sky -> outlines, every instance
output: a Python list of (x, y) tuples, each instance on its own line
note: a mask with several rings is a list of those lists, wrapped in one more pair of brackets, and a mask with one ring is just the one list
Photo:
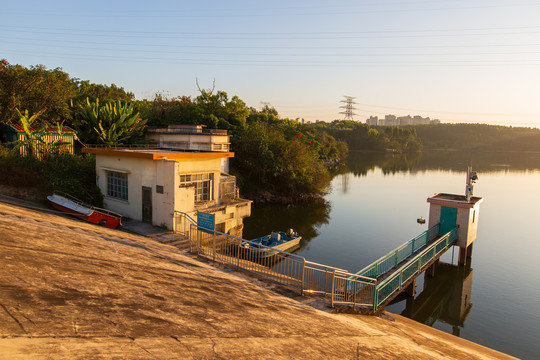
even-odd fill
[(115, 84), (134, 93), (137, 99), (152, 99), (157, 92), (169, 98), (180, 96), (198, 96), (199, 88), (222, 90), (243, 100), (249, 106), (259, 109), (266, 105), (274, 106), (282, 117), (303, 118), (307, 121), (344, 119), (341, 107), (345, 96), (353, 96), (356, 103), (354, 120), (363, 122), (370, 116), (382, 117), (386, 114), (421, 116), (452, 123), (461, 122), (533, 127), (540, 126), (540, 0), (441, 0), (265, 1), (113, 1), (66, 1), (19, 0), (3, 3), (0, 12), (0, 56), (13, 64), (28, 66), (42, 64), (49, 68), (61, 68), (73, 77), (101, 84)]

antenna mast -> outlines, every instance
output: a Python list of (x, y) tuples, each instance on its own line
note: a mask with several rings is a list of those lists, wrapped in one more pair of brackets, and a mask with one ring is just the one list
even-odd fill
[(354, 101), (355, 97), (348, 96), (344, 96), (345, 99), (340, 101), (341, 102), (345, 104), (339, 107), (344, 109), (345, 110), (340, 112), (340, 114), (344, 114), (344, 120), (353, 120), (353, 115), (358, 115), (353, 111), (357, 109), (353, 106), (357, 103)]
[(470, 165), (467, 169), (467, 177), (466, 189), (465, 194), (467, 203), (468, 202), (470, 202), (473, 194), (473, 185), (478, 178), (476, 171), (473, 171), (471, 166)]

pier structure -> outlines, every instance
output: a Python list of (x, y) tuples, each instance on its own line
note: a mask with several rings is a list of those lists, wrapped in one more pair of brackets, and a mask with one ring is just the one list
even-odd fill
[[(400, 294), (405, 293), (414, 297), (417, 277), (423, 273), (428, 277), (435, 276), (440, 257), (453, 246), (458, 246), (460, 250), (458, 266), (465, 267), (472, 254), (472, 244), (476, 238), (479, 210), (479, 205), (484, 199), (472, 196), (472, 182), (478, 178), (469, 167), (467, 177), (466, 196), (440, 193), (426, 199), (430, 203), (429, 228), (421, 234), (385, 255), (356, 273), (351, 273), (346, 270), (312, 262), (300, 256), (270, 248), (273, 254), (271, 258), (254, 258), (240, 246), (251, 241), (213, 230), (192, 223), (189, 228), (190, 250), (201, 256), (251, 272), (304, 294), (317, 294), (330, 297), (332, 306), (350, 306), (363, 312), (375, 314), (381, 311)], [(263, 244), (258, 247), (267, 248)]]
[[(473, 243), (477, 235), (479, 207), (484, 198), (472, 196), (474, 182), (479, 178), (470, 166), (467, 171), (467, 178), (465, 195), (441, 193), (431, 196), (427, 200), (430, 205), (429, 214), (428, 230), (359, 271), (356, 275), (374, 279), (376, 284), (373, 293), (372, 312), (379, 312), (402, 292), (414, 297), (417, 277), (424, 272), (426, 277), (434, 277), (441, 255), (454, 246), (459, 247), (458, 266), (470, 265)], [(349, 293), (347, 297), (355, 297), (355, 295)]]

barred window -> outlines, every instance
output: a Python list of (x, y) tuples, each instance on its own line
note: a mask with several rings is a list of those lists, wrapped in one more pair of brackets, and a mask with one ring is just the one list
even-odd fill
[(180, 185), (195, 185), (195, 201), (207, 201), (212, 200), (213, 196), (212, 195), (213, 173), (206, 173), (204, 174), (190, 174), (180, 175)]
[(128, 177), (126, 173), (111, 171), (107, 171), (107, 196), (121, 200), (128, 201)]

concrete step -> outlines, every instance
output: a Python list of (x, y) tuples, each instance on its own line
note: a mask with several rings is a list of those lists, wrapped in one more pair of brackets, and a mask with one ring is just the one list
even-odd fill
[(170, 232), (171, 233), (157, 234), (159, 235), (149, 236), (153, 239), (163, 244), (169, 244), (176, 241), (181, 240), (188, 240), (188, 238), (187, 237), (183, 235)]
[(170, 243), (168, 244), (174, 246), (182, 250), (187, 250), (190, 246), (190, 240), (186, 238), (187, 239), (182, 240), (178, 240)]

